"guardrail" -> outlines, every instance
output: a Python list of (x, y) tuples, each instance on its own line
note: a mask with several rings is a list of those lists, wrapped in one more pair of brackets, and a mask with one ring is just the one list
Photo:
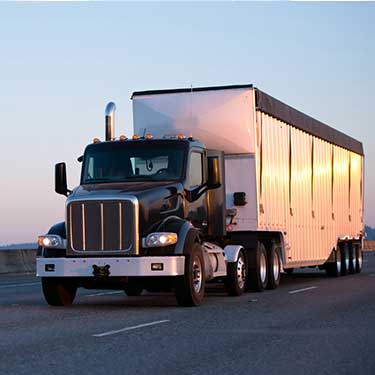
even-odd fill
[(9, 273), (34, 273), (36, 270), (36, 249), (19, 249), (21, 250), (13, 249), (2, 249), (0, 252), (0, 274)]

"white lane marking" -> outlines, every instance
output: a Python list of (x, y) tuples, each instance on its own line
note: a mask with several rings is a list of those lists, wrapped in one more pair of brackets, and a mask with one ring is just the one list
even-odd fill
[(159, 320), (161, 321), (156, 321), (148, 323), (141, 324), (134, 326), (123, 328), (118, 330), (114, 330), (102, 333), (97, 334), (93, 334), (92, 336), (97, 337), (103, 337), (111, 335), (128, 331), (133, 330), (140, 328), (156, 325), (164, 323), (170, 322), (170, 320)]
[(40, 285), (40, 282), (36, 282), (34, 283), (28, 283), (18, 284), (2, 285), (1, 284), (0, 289), (10, 288), (21, 287), (27, 286)]
[(118, 294), (126, 294), (122, 291), (113, 291), (109, 292), (105, 292), (93, 294), (87, 295), (84, 297), (91, 297), (107, 295)]
[(301, 292), (310, 290), (318, 288), (315, 286), (311, 286), (313, 287), (309, 287), (305, 288), (292, 291), (287, 292), (290, 294), (293, 294)]

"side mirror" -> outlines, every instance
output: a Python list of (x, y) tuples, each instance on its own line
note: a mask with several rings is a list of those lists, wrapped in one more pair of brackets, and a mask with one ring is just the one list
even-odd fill
[(221, 183), (220, 177), (219, 158), (217, 157), (208, 157), (208, 180), (207, 185), (209, 189), (217, 188), (220, 187)]
[(67, 187), (66, 166), (66, 164), (62, 162), (55, 165), (55, 192), (62, 195), (68, 196), (69, 191)]

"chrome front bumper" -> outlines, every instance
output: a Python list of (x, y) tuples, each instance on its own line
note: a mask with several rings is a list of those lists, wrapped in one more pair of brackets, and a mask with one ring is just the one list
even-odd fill
[(37, 276), (42, 277), (94, 277), (94, 266), (99, 267), (107, 267), (110, 276), (176, 276), (184, 274), (185, 256), (159, 256), (151, 257), (129, 257), (105, 258), (101, 257), (93, 258), (37, 258)]

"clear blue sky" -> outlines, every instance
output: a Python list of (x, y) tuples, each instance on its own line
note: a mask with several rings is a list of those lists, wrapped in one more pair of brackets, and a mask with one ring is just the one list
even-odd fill
[(55, 162), (66, 161), (68, 165), (68, 180), (71, 188), (78, 183), (79, 165), (75, 159), (94, 136), (104, 137), (103, 113), (105, 104), (111, 99), (117, 103), (117, 133), (131, 134), (131, 93), (136, 90), (212, 85), (252, 83), (274, 96), (326, 123), (363, 141), (366, 154), (366, 222), (375, 227), (375, 177), (372, 171), (375, 160), (374, 122), (375, 116), (375, 3), (230, 3), (0, 3), (0, 115), (1, 137), (0, 160), (0, 244), (34, 241), (37, 235), (45, 233), (51, 224), (64, 219), (64, 197), (54, 194), (53, 167)]

